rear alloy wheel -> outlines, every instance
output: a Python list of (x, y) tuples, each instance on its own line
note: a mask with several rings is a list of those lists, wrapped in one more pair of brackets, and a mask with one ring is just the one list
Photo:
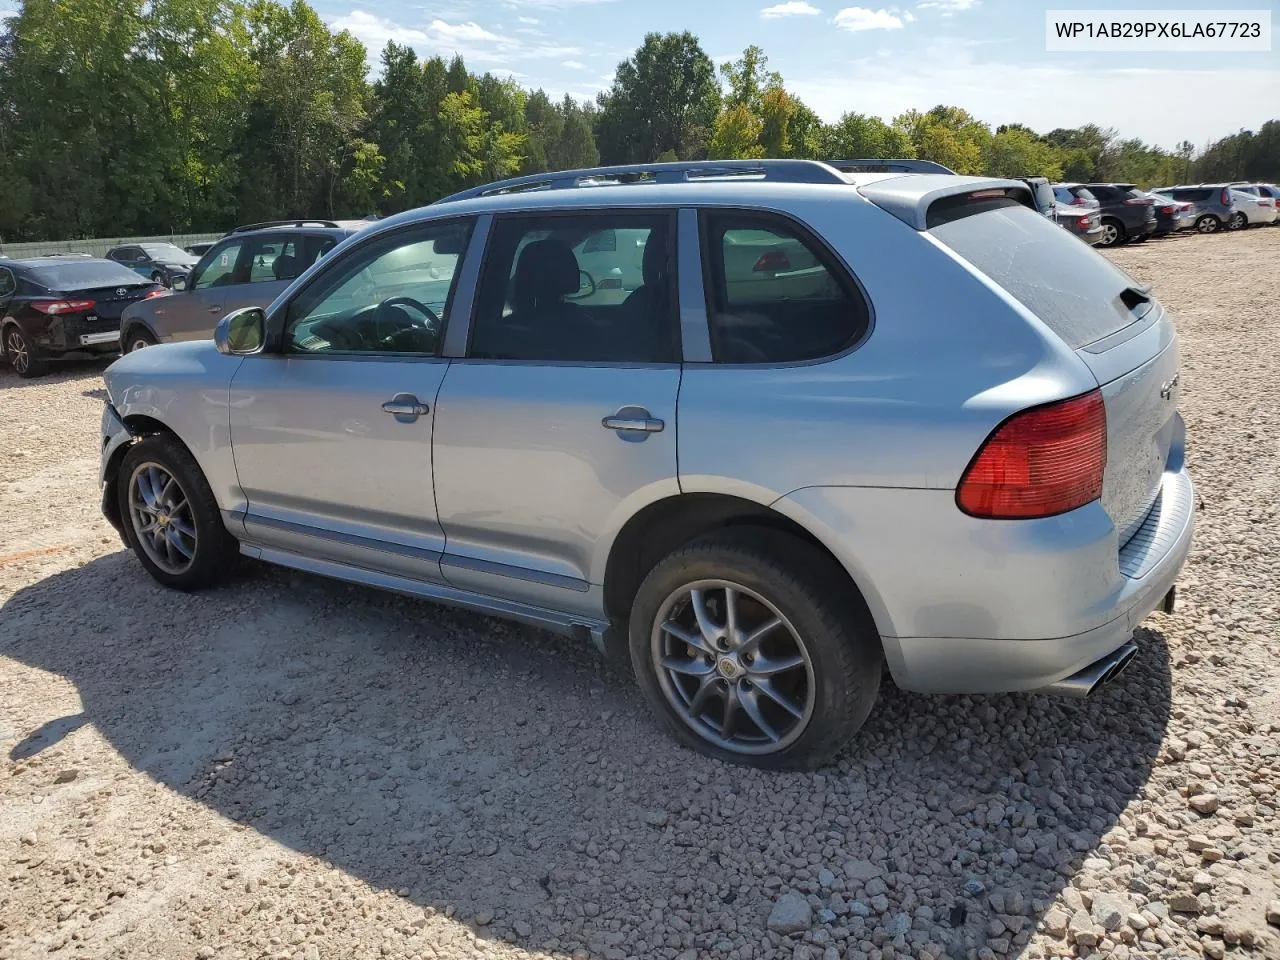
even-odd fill
[(629, 641), (632, 662), (639, 684), (666, 728), (686, 745), (720, 759), (774, 769), (813, 769), (829, 760), (863, 724), (878, 694), (883, 654), (866, 609), (848, 599), (853, 588), (829, 558), (802, 541), (771, 531), (738, 529), (703, 538), (675, 551), (652, 570), (639, 589), (632, 610)]
[(142, 327), (135, 327), (130, 330), (125, 343), (125, 352), (131, 353), (156, 345), (157, 341), (151, 333)]
[(168, 287), (169, 285), (166, 275), (159, 271), (155, 271), (151, 276), (152, 282)]
[(1227, 226), (1228, 230), (1236, 231), (1244, 229), (1248, 223), (1246, 213), (1238, 212), (1232, 215), (1228, 222)]
[(1211, 234), (1216, 232), (1222, 227), (1220, 222), (1214, 215), (1205, 215), (1196, 220), (1196, 228), (1199, 233), (1204, 234)]
[(1102, 236), (1098, 245), (1104, 247), (1111, 247), (1119, 245), (1124, 242), (1125, 236), (1124, 229), (1120, 223), (1114, 220), (1103, 220), (1102, 229)]
[(43, 362), (17, 325), (9, 325), (3, 331), (4, 353), (15, 373), (22, 378), (34, 378), (43, 374), (44, 370)]

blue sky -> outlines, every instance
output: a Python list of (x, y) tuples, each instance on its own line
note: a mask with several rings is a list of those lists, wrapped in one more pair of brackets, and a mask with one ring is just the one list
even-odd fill
[[(788, 86), (828, 121), (849, 109), (890, 118), (901, 110), (944, 102), (961, 105), (989, 123), (1019, 121), (1041, 130), (1093, 121), (1168, 147), (1185, 137), (1199, 145), (1243, 127), (1252, 129), (1280, 114), (1280, 61), (1276, 52), (1245, 54), (1063, 54), (1044, 51), (1044, 9), (1068, 7), (1066, 0), (1045, 5), (1006, 0), (926, 0), (886, 5), (870, 0), (863, 6), (818, 0), (442, 0), (312, 0), (328, 23), (349, 29), (369, 46), (371, 61), (389, 38), (411, 45), (422, 54), (462, 52), (471, 68), (512, 75), (524, 84), (585, 99), (608, 86), (617, 63), (629, 55), (649, 31), (693, 30), (712, 59), (726, 61), (752, 43), (762, 46)], [(1092, 0), (1075, 6), (1097, 8), (1171, 7), (1171, 2)], [(1186, 8), (1214, 7), (1212, 0), (1199, 0)], [(1276, 0), (1253, 0), (1252, 6), (1264, 9)]]

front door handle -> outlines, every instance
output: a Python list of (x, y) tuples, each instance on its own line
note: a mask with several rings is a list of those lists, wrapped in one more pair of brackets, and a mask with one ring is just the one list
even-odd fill
[(632, 433), (646, 434), (661, 432), (665, 427), (664, 421), (653, 417), (648, 410), (642, 407), (628, 406), (620, 409), (613, 415), (604, 417), (601, 422), (606, 429), (617, 431), (621, 434)]
[(398, 418), (414, 419), (429, 412), (429, 406), (418, 399), (415, 395), (407, 393), (399, 393), (391, 400), (384, 402), (381, 406), (384, 411), (394, 415)]
[(208, 312), (215, 314), (220, 313), (223, 309), (221, 305), (213, 305), (208, 308)]

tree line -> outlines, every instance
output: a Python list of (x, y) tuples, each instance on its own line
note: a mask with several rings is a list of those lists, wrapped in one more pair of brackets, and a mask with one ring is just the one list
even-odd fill
[(1145, 186), (1193, 180), (1280, 179), (1280, 120), (1229, 136), (1198, 151), (1187, 141), (1171, 152), (1093, 124), (1041, 133), (1018, 122), (992, 128), (959, 107), (942, 105), (885, 120), (852, 111), (826, 124), (791, 91), (755, 45), (718, 70), (692, 33), (649, 34), (594, 103), (555, 98), (490, 73), (474, 74), (459, 56), (424, 58), (392, 41), (382, 50), (376, 79), (369, 82), (365, 47), (348, 32), (332, 30), (304, 0), (286, 6), (275, 0), (28, 0), (0, 28), (0, 238), (10, 241), (213, 231), (239, 223), (289, 217), (355, 217), (411, 209), (464, 187), (513, 175), (596, 165), (682, 159), (908, 157), (936, 160), (962, 173), (1133, 181)]

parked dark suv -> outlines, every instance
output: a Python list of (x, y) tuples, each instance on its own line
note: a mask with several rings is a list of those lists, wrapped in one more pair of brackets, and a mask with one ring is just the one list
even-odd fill
[(104, 259), (52, 256), (28, 259), (5, 259), (0, 267), (0, 354), (21, 378), (40, 376), (50, 358), (74, 351), (113, 353), (119, 351), (119, 323), (123, 310), (134, 303), (154, 298), (166, 292), (163, 286), (142, 277), (118, 263)]
[(1103, 235), (1097, 246), (1106, 247), (1116, 246), (1127, 242), (1140, 242), (1145, 240), (1157, 230), (1157, 220), (1153, 199), (1140, 190), (1132, 183), (1090, 183), (1085, 185), (1098, 201), (1101, 208)]

